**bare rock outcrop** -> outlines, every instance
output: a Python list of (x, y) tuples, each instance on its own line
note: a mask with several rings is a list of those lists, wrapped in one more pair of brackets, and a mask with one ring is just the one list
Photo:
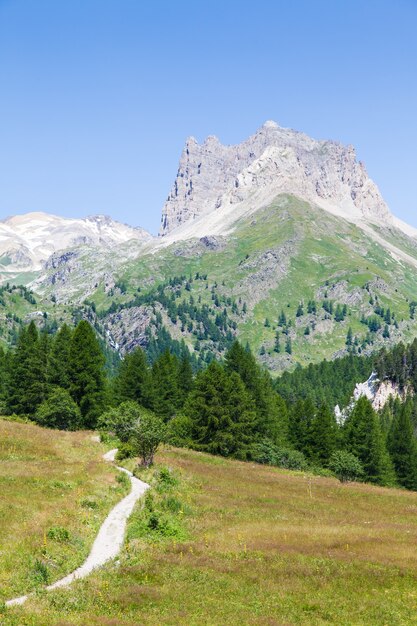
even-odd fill
[(138, 347), (146, 348), (148, 340), (146, 331), (152, 320), (152, 307), (141, 306), (123, 309), (116, 313), (108, 315), (105, 320), (105, 326), (106, 330), (111, 336), (122, 356), (127, 353)]
[(373, 372), (366, 382), (356, 384), (351, 401), (345, 409), (341, 410), (338, 404), (335, 408), (335, 416), (339, 423), (343, 423), (354, 407), (359, 398), (366, 397), (372, 404), (373, 408), (377, 411), (382, 410), (387, 402), (392, 398), (394, 399), (398, 398), (400, 401), (404, 401), (408, 396), (412, 396), (414, 392), (411, 387), (400, 388), (399, 385), (389, 380), (381, 381), (379, 380), (376, 372)]
[(210, 135), (201, 145), (192, 137), (188, 139), (181, 156), (177, 176), (163, 209), (161, 222), (160, 235), (167, 235), (180, 226), (203, 215), (218, 211), (227, 206), (253, 200), (255, 204), (266, 202), (280, 193), (289, 193), (328, 209), (337, 207), (337, 212), (347, 217), (363, 219), (380, 224), (391, 225), (393, 219), (377, 187), (368, 176), (363, 163), (358, 162), (354, 148), (331, 141), (317, 141), (302, 133), (280, 127), (274, 122), (266, 122), (256, 133), (240, 144), (228, 146), (222, 145), (216, 137)]
[(287, 276), (289, 269), (291, 259), (295, 254), (299, 243), (297, 238), (287, 240), (284, 244), (273, 249), (269, 249), (254, 258), (250, 258), (241, 264), (241, 269), (248, 272), (244, 279), (238, 282), (233, 291), (237, 294), (245, 294), (246, 301), (252, 305), (266, 297), (271, 289), (275, 288), (281, 280)]

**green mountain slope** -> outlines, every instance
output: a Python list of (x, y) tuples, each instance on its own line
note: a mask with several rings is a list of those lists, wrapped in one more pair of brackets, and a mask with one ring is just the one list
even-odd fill
[(84, 306), (84, 313), (94, 317), (96, 311), (105, 333), (123, 353), (136, 345), (146, 346), (165, 329), (176, 340), (182, 342), (206, 360), (223, 352), (235, 336), (248, 343), (266, 366), (273, 371), (339, 356), (349, 350), (362, 353), (403, 340), (410, 341), (417, 333), (413, 301), (417, 299), (416, 279), (417, 245), (413, 239), (394, 229), (377, 231), (376, 239), (357, 226), (292, 196), (280, 195), (267, 207), (239, 220), (229, 234), (177, 242), (165, 247), (159, 245), (135, 255), (135, 242), (100, 254), (81, 248), (59, 258), (34, 285), (55, 308)]

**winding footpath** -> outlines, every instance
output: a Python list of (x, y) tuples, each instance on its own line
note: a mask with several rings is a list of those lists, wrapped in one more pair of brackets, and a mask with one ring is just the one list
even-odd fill
[[(95, 569), (116, 557), (120, 551), (123, 544), (127, 520), (131, 514), (137, 501), (149, 488), (148, 484), (134, 477), (132, 473), (124, 468), (116, 466), (118, 470), (127, 474), (131, 481), (131, 492), (117, 504), (111, 511), (103, 523), (95, 540), (89, 555), (84, 563), (74, 571), (65, 577), (46, 587), (47, 592), (57, 588), (69, 586), (75, 580), (86, 577)], [(7, 607), (21, 605), (32, 595), (28, 594), (5, 602)], [(106, 461), (114, 462), (117, 448), (106, 453), (103, 457)]]

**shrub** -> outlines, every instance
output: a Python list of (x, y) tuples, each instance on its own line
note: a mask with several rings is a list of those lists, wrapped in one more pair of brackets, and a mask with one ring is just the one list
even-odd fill
[(251, 451), (253, 460), (259, 463), (277, 466), (282, 468), (296, 470), (303, 470), (307, 468), (308, 464), (304, 454), (296, 450), (277, 447), (270, 439), (264, 439), (254, 446), (253, 446)]
[(130, 485), (130, 480), (128, 476), (125, 472), (120, 472), (116, 477), (116, 481), (121, 485), (126, 487)]
[(89, 498), (83, 498), (85, 499), (81, 500), (81, 507), (92, 510), (95, 510), (99, 508), (99, 504), (94, 500)]
[(123, 460), (129, 458), (131, 458), (135, 456), (135, 450), (134, 448), (130, 442), (120, 443), (116, 456), (116, 460)]
[(36, 583), (41, 584), (45, 584), (49, 583), (51, 577), (48, 566), (44, 562), (39, 559), (36, 559), (33, 568), (33, 577)]
[(69, 531), (66, 528), (58, 526), (54, 526), (49, 529), (47, 533), (47, 537), (50, 539), (61, 543), (69, 541), (70, 537)]
[(80, 424), (81, 416), (79, 408), (72, 398), (67, 390), (56, 386), (50, 393), (46, 400), (41, 403), (36, 412), (35, 417), (35, 421), (42, 426), (64, 430), (75, 430)]
[(172, 513), (179, 513), (183, 508), (183, 506), (181, 502), (177, 497), (173, 496), (169, 496), (164, 499), (164, 500), (162, 504), (163, 508), (171, 512)]
[(337, 478), (342, 482), (354, 481), (361, 477), (364, 472), (362, 465), (357, 457), (351, 453), (340, 449), (332, 454), (329, 461), (329, 469), (333, 471)]
[(262, 441), (254, 445), (252, 449), (252, 456), (254, 461), (258, 463), (270, 465), (278, 465), (278, 449), (276, 445), (272, 441), (268, 439), (263, 439)]
[(178, 495), (179, 479), (167, 468), (163, 468), (156, 474), (156, 490), (145, 493), (144, 506), (133, 514), (128, 530), (128, 540), (142, 538), (148, 541), (159, 541), (168, 539), (181, 540), (185, 539), (187, 535), (184, 525), (184, 514), (188, 514), (190, 508), (183, 506)]
[(283, 468), (295, 470), (303, 470), (307, 469), (308, 465), (307, 461), (303, 453), (299, 451), (295, 450), (287, 449), (280, 449), (278, 452), (278, 461), (277, 465)]
[(161, 467), (157, 475), (157, 483), (156, 487), (158, 491), (166, 491), (172, 488), (178, 484), (178, 480), (175, 476), (171, 469), (166, 467)]

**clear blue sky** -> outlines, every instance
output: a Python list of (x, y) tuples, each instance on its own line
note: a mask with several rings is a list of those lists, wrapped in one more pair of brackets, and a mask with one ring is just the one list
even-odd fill
[(0, 0), (0, 217), (39, 209), (71, 217), (102, 213), (157, 232), (161, 208), (173, 182), (184, 141), (191, 134), (201, 141), (209, 134), (216, 134), (223, 143), (238, 143), (269, 119), (320, 138), (352, 143), (396, 215), (417, 226), (416, 182), (417, 178), (417, 0), (230, 0), (201, 2), (193, 0)]

